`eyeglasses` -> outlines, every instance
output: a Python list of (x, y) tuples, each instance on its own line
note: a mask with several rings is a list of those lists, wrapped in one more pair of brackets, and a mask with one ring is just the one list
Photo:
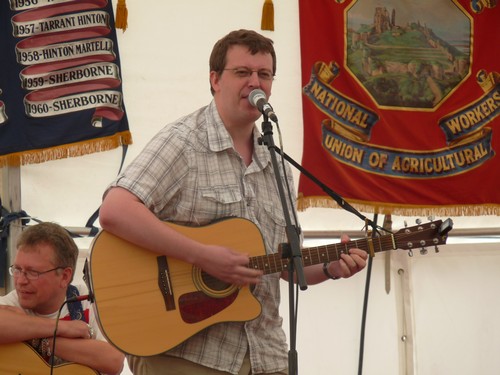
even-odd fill
[(52, 269), (45, 271), (41, 272), (33, 270), (28, 270), (24, 271), (20, 268), (13, 265), (12, 264), (9, 268), (9, 272), (11, 276), (15, 277), (19, 277), (22, 273), (27, 279), (31, 280), (35, 280), (39, 278), (39, 276), (59, 269), (63, 269), (65, 267), (56, 267)]
[(244, 67), (238, 67), (234, 68), (227, 68), (222, 70), (227, 70), (231, 71), (239, 78), (249, 78), (254, 72), (258, 74), (259, 79), (266, 81), (274, 80), (274, 76), (273, 72), (267, 69), (251, 70), (250, 68)]

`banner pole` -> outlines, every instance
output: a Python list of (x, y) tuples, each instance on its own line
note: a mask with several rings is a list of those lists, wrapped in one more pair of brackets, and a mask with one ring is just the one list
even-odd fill
[[(17, 212), (21, 210), (21, 188), (20, 167), (15, 167), (7, 166), (2, 168), (1, 181), (2, 191), (1, 189), (2, 205), (10, 212)], [(12, 279), (8, 273), (8, 268), (15, 256), (16, 246), (16, 241), (22, 230), (21, 219), (15, 219), (6, 230), (8, 230), (7, 245), (5, 257), (5, 263), (3, 268), (0, 273), (3, 277), (0, 287), (0, 294), (5, 294), (9, 292), (13, 289), (13, 284)]]

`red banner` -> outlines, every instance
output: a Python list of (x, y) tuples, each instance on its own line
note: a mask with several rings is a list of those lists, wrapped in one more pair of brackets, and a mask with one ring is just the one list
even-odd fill
[[(357, 208), (369, 212), (415, 215), (434, 213), (445, 215), (463, 215), (500, 214), (500, 160), (497, 154), (500, 147), (500, 37), (499, 29), (500, 8), (495, 1), (469, 0), (408, 1), (394, 0), (379, 1), (371, 0), (346, 1), (340, 0), (299, 0), (300, 18), (304, 127), (304, 147), (302, 164), (305, 168)], [(310, 207), (337, 207), (335, 202), (303, 174), (299, 182), (299, 209)]]

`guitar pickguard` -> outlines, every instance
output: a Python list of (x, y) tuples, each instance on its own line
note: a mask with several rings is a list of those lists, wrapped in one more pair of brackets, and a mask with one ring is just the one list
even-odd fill
[(191, 324), (201, 322), (211, 317), (224, 310), (234, 302), (238, 295), (238, 291), (226, 297), (220, 298), (213, 298), (200, 291), (183, 294), (179, 299), (180, 314), (185, 323)]

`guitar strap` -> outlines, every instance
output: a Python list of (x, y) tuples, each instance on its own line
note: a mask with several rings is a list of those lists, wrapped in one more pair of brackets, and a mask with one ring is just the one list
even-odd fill
[[(86, 322), (82, 304), (81, 301), (75, 301), (77, 302), (72, 302), (67, 304), (67, 305), (71, 320), (81, 320)], [(68, 299), (79, 296), (79, 293), (78, 288), (70, 284), (67, 289), (66, 297)]]

